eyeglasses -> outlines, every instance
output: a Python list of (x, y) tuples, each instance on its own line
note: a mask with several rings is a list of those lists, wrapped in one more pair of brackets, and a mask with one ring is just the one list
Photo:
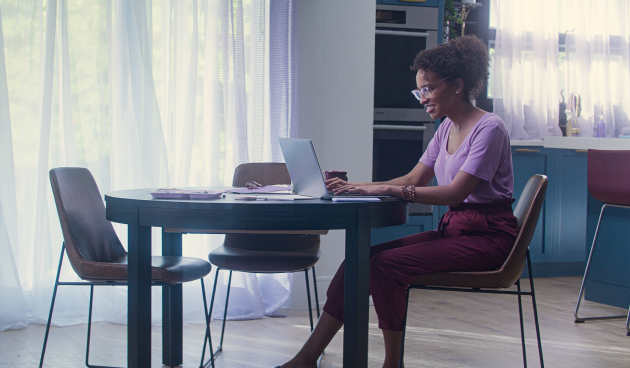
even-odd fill
[(429, 86), (433, 86), (451, 77), (449, 76), (448, 76), (436, 82), (425, 86), (420, 89), (415, 89), (411, 92), (417, 100), (421, 100), (422, 96), (426, 97), (424, 98), (429, 98), (431, 94), (432, 88)]

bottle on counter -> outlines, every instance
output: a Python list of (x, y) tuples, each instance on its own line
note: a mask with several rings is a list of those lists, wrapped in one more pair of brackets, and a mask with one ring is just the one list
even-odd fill
[(605, 132), (606, 128), (605, 124), (603, 120), (603, 116), (601, 115), (599, 115), (599, 122), (597, 123), (596, 136), (602, 138), (606, 137), (605, 136)]
[(573, 135), (573, 122), (572, 113), (570, 109), (567, 109), (565, 112), (566, 117), (567, 115), (567, 121), (565, 127), (565, 136), (568, 137), (572, 137)]

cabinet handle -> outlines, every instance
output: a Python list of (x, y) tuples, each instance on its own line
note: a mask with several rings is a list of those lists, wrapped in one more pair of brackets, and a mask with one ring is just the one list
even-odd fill
[(537, 149), (536, 149), (515, 149), (515, 152), (525, 152), (536, 153), (541, 151)]
[(424, 125), (420, 126), (411, 126), (391, 125), (373, 125), (373, 129), (390, 130), (406, 130), (410, 131), (415, 130), (425, 130), (428, 128)]
[(419, 32), (401, 31), (379, 30), (375, 30), (375, 34), (385, 35), (404, 36), (419, 37), (423, 37), (427, 38), (431, 35), (427, 32)]
[(588, 153), (588, 150), (580, 149), (582, 150), (575, 150), (576, 153)]

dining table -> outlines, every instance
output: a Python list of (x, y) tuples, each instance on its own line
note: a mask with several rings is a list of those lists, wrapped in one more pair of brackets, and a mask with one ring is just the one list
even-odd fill
[[(408, 223), (408, 203), (396, 198), (383, 198), (379, 201), (348, 201), (336, 202), (324, 199), (274, 200), (241, 200), (233, 194), (227, 193), (215, 199), (154, 199), (150, 193), (156, 188), (113, 191), (105, 194), (106, 217), (109, 221), (128, 225), (128, 367), (151, 367), (151, 284), (152, 228), (162, 228), (162, 256), (182, 256), (183, 234), (192, 231), (220, 233), (247, 232), (276, 232), (306, 233), (325, 230), (345, 230), (344, 319), (343, 354), (343, 366), (347, 368), (356, 367), (367, 367), (368, 356), (369, 268), (371, 238), (371, 229)], [(170, 299), (164, 291), (162, 301), (163, 364), (170, 362), (170, 342), (174, 341), (173, 358), (177, 366), (182, 363), (183, 341), (182, 284), (172, 286)]]

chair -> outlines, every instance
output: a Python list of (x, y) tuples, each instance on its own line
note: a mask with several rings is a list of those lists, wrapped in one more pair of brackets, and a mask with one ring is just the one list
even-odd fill
[[(90, 286), (90, 294), (86, 354), (86, 367), (97, 367), (89, 364), (89, 355), (93, 294), (94, 286), (116, 286), (127, 285), (127, 253), (121, 244), (110, 221), (106, 220), (104, 203), (98, 188), (91, 174), (87, 169), (65, 167), (50, 170), (50, 180), (64, 239), (62, 247), (40, 361), (40, 368), (43, 364), (57, 290), (58, 286)], [(207, 261), (195, 258), (171, 256), (152, 256), (152, 285), (162, 286), (171, 298), (171, 286), (200, 279), (203, 287), (203, 279), (211, 270), (211, 266)], [(64, 250), (74, 270), (83, 282), (59, 282)], [(174, 367), (173, 342), (171, 338), (170, 345), (170, 366)]]
[[(528, 295), (532, 297), (534, 316), (541, 367), (544, 367), (541, 341), (529, 250), (529, 245), (534, 233), (541, 209), (543, 204), (548, 183), (547, 177), (543, 175), (534, 175), (528, 181), (515, 208), (514, 213), (518, 221), (518, 232), (514, 246), (504, 263), (499, 269), (491, 271), (475, 272), (441, 272), (424, 274), (413, 281), (408, 289), (421, 289), (518, 295), (520, 324), (524, 366), (527, 366), (521, 295)], [(523, 270), (527, 262), (531, 292), (521, 291), (519, 278)], [(406, 326), (406, 315), (403, 330), (403, 338), (400, 361), (402, 367), (404, 348), (404, 337)], [(517, 285), (517, 290), (504, 290), (513, 286)], [(406, 299), (408, 304), (409, 292)]]
[[(225, 237), (224, 244), (209, 254), (209, 260), (216, 268), (216, 275), (209, 310), (207, 310), (207, 322), (209, 326), (213, 306), (219, 271), (224, 270), (230, 270), (220, 340), (216, 351), (211, 354), (214, 358), (222, 351), (232, 272), (235, 271), (253, 273), (279, 273), (304, 271), (306, 279), (306, 287), (311, 329), (313, 331), (313, 321), (308, 271), (312, 269), (314, 289), (318, 319), (320, 314), (315, 271), (314, 265), (320, 257), (320, 234), (326, 232), (316, 231), (300, 230), (296, 231), (271, 234), (267, 233), (228, 233)], [(285, 163), (246, 163), (237, 167), (233, 179), (233, 186), (244, 187), (247, 182), (255, 181), (263, 185), (284, 184), (292, 182)], [(202, 367), (204, 365), (202, 356)]]
[(574, 314), (576, 324), (591, 320), (602, 320), (626, 318), (626, 335), (630, 337), (630, 307), (627, 315), (592, 317), (579, 317), (578, 312), (581, 303), (590, 266), (604, 212), (607, 207), (611, 207), (630, 208), (630, 187), (627, 186), (630, 181), (630, 150), (624, 150), (612, 151), (604, 150), (598, 150), (588, 149), (587, 183), (589, 192), (596, 200), (604, 203), (601, 209), (594, 237), (588, 259), (577, 302)]

